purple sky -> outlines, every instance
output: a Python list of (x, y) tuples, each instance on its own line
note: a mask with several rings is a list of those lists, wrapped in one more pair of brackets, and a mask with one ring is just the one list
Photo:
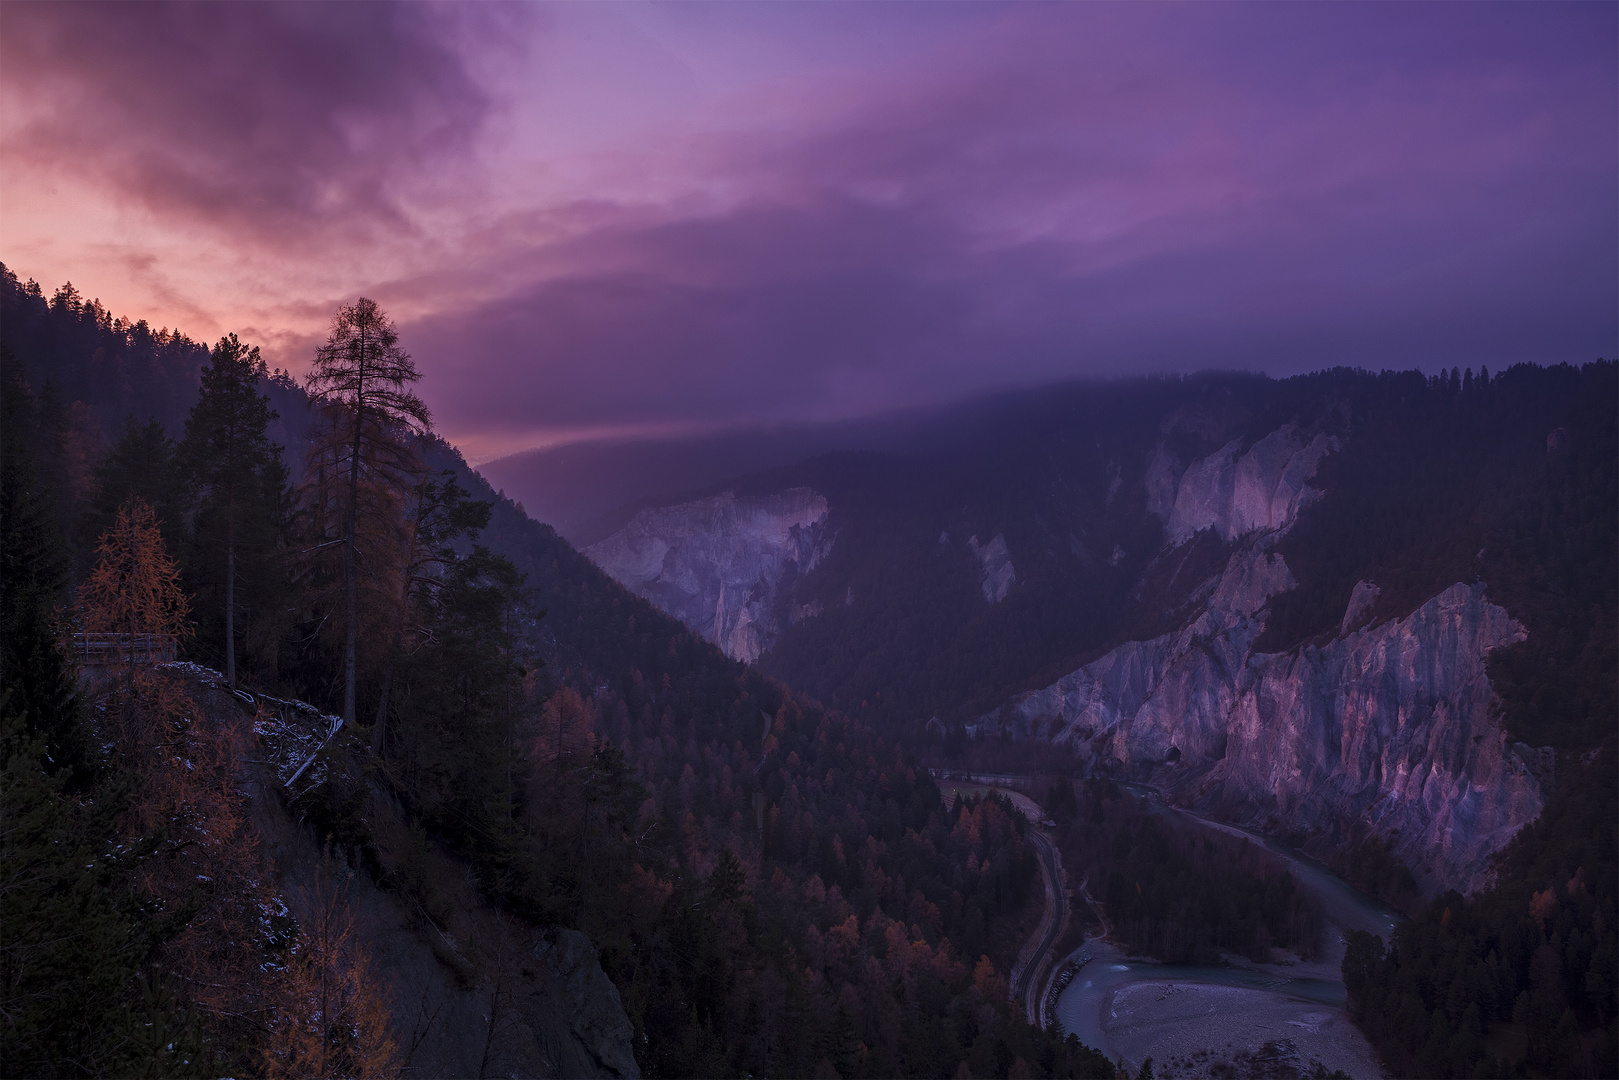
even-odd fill
[(0, 260), (51, 288), (66, 279), (114, 308), (210, 338), (230, 329), (266, 346), (275, 363), (302, 370), (337, 304), (369, 294), (395, 314), (442, 431), (476, 459), (584, 435), (849, 416), (948, 399), (983, 387), (1128, 372), (1240, 367), (1282, 374), (1341, 364), (1378, 368), (1581, 361), (1619, 351), (1619, 8), (1612, 4), (745, 4), (162, 6), (0, 4)]

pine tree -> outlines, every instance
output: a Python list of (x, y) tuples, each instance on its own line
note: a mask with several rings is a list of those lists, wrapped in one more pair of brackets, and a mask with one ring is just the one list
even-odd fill
[(381, 755), (385, 748), (391, 686), (407, 632), (413, 629), (421, 640), (429, 636), (427, 622), (438, 599), (446, 570), (460, 558), (454, 546), (457, 541), (474, 538), (489, 522), (491, 504), (474, 500), (457, 482), (454, 473), (445, 469), (439, 478), (424, 481), (413, 488), (414, 503), (403, 524), (397, 605), (392, 612), (394, 622), (371, 741), (371, 753)]
[(30, 734), (44, 739), (44, 755), (54, 771), (67, 771), (71, 787), (81, 787), (89, 782), (95, 766), (89, 740), (78, 720), (76, 678), (59, 645), (58, 609), (67, 599), (69, 555), (49, 491), (41, 481), (29, 441), (39, 433), (39, 420), (32, 396), (17, 364), (7, 355), (0, 357), (0, 537), (0, 690), (11, 695), (11, 707), (30, 720)]
[(247, 347), (232, 334), (220, 339), (212, 351), (209, 366), (202, 369), (200, 396), (186, 422), (185, 437), (177, 453), (183, 467), (196, 482), (201, 498), (196, 528), (200, 542), (210, 531), (223, 531), (217, 541), (224, 549), (223, 607), (225, 672), (229, 685), (236, 685), (236, 589), (239, 551), (260, 556), (273, 545), (286, 476), (280, 448), (267, 435), (268, 424), (278, 415), (269, 407), (269, 398), (257, 391), (266, 369), (257, 346)]
[(182, 1075), (203, 1065), (188, 1020), (161, 987), (143, 986), (136, 972), (149, 954), (179, 926), (131, 899), (130, 878), (152, 852), (154, 843), (120, 834), (134, 782), (119, 773), (119, 757), (103, 762), (94, 749), (70, 662), (63, 651), (56, 610), (67, 585), (67, 549), (47, 494), (39, 485), (29, 444), (38, 419), (28, 387), (8, 356), (0, 360), (0, 586), (0, 1049), (5, 1075), (54, 1076), (119, 1075)]
[(315, 366), (305, 382), (314, 404), (322, 410), (322, 429), (314, 453), (339, 467), (345, 488), (339, 496), (342, 518), (343, 567), (342, 574), (345, 618), (343, 720), (352, 724), (356, 709), (356, 664), (358, 629), (358, 519), (362, 510), (362, 480), (403, 493), (418, 466), (411, 435), (431, 428), (428, 407), (407, 387), (421, 378), (408, 353), (399, 348), (397, 332), (391, 319), (373, 300), (362, 298), (337, 312), (327, 342), (317, 350)]
[(80, 536), (86, 541), (101, 534), (109, 527), (121, 507), (136, 497), (152, 508), (165, 540), (173, 548), (178, 549), (185, 536), (184, 520), (192, 498), (176, 459), (176, 445), (167, 435), (163, 424), (155, 418), (139, 424), (132, 417), (127, 420), (117, 440), (94, 469), (94, 493)]

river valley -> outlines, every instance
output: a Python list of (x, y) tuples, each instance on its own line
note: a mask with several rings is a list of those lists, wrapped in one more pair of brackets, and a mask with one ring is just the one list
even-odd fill
[(1088, 940), (1071, 958), (1083, 964), (1058, 998), (1055, 1016), (1064, 1029), (1136, 1071), (1150, 1057), (1158, 1076), (1239, 1075), (1256, 1069), (1282, 1075), (1311, 1069), (1315, 1062), (1358, 1078), (1385, 1075), (1368, 1042), (1343, 1012), (1345, 993), (1340, 970), (1347, 934), (1363, 929), (1388, 939), (1399, 917), (1303, 855), (1267, 838), (1166, 805), (1155, 788), (1122, 784), (1159, 810), (1264, 846), (1286, 862), (1299, 884), (1321, 900), (1326, 919), (1319, 959), (1262, 965), (1236, 960), (1229, 966), (1170, 965), (1127, 956), (1107, 940)]

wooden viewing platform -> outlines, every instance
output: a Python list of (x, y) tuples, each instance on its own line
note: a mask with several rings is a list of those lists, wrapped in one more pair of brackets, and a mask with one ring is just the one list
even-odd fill
[(178, 643), (173, 634), (76, 633), (72, 637), (72, 655), (79, 664), (87, 666), (103, 666), (128, 663), (151, 664), (173, 661), (177, 657)]

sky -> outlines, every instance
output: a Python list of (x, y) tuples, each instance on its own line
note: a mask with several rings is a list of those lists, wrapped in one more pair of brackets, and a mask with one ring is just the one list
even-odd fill
[(1613, 4), (1109, 3), (30, 4), (0, 4), (0, 262), (49, 290), (68, 280), (115, 312), (211, 340), (228, 331), (263, 346), (271, 364), (302, 372), (338, 306), (369, 295), (394, 316), (440, 431), (474, 460), (575, 439), (846, 418), (947, 401), (990, 388), (1139, 373), (1237, 368), (1283, 375), (1343, 364), (1371, 369), (1578, 362), (1619, 354), (1619, 7)]

